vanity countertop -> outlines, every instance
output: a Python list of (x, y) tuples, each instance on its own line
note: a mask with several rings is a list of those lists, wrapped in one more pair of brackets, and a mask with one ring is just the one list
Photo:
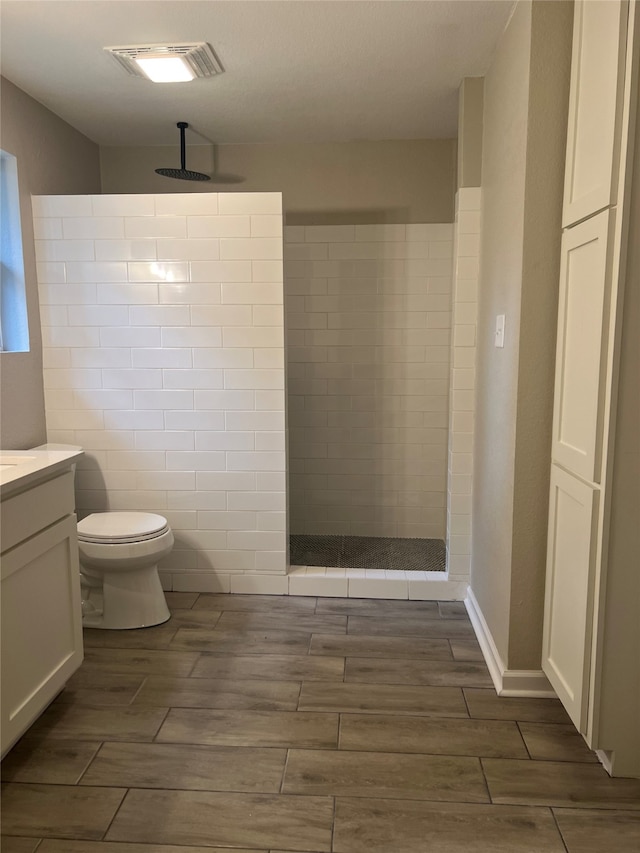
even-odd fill
[(69, 468), (82, 454), (82, 449), (74, 447), (67, 447), (63, 449), (54, 445), (45, 445), (41, 447), (25, 450), (0, 450), (0, 497), (5, 498), (14, 492), (21, 491), (43, 479), (47, 478), (59, 471)]

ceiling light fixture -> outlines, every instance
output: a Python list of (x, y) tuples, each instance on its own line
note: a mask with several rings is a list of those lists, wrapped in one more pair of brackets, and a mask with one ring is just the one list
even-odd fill
[(152, 44), (103, 48), (131, 75), (141, 77), (156, 82), (186, 82), (199, 77), (208, 77), (223, 73), (224, 69), (209, 45), (205, 43), (192, 43), (190, 44)]

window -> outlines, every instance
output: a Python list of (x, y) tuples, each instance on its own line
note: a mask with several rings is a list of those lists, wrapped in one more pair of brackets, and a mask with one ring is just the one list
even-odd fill
[(20, 215), (16, 157), (0, 150), (0, 230), (1, 236), (0, 259), (0, 351), (24, 352), (29, 350), (29, 342)]

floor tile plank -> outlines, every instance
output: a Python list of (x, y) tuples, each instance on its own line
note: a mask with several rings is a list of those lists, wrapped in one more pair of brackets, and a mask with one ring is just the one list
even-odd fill
[(82, 779), (82, 785), (148, 788), (166, 788), (169, 782), (173, 789), (274, 793), (279, 791), (286, 758), (286, 749), (252, 749), (157, 743), (149, 744), (105, 743)]
[(300, 682), (250, 679), (236, 680), (150, 676), (135, 697), (134, 706), (145, 705), (164, 707), (193, 708), (201, 708), (296, 711), (300, 689)]
[(454, 638), (449, 641), (453, 658), (460, 661), (484, 661), (484, 657), (476, 638)]
[(333, 846), (334, 853), (423, 853), (430, 850), (439, 853), (566, 853), (563, 844), (550, 811), (545, 809), (474, 804), (431, 803), (410, 801), (337, 798)]
[(367, 712), (382, 714), (387, 713), (457, 717), (468, 717), (461, 689), (453, 687), (422, 687), (332, 682), (303, 682), (299, 705), (299, 710), (314, 711)]
[(471, 623), (467, 620), (461, 619), (424, 619), (411, 617), (405, 618), (400, 617), (383, 619), (360, 616), (348, 616), (348, 634), (359, 634), (402, 637), (411, 636), (426, 638), (470, 638), (475, 636)]
[(3, 759), (1, 767), (3, 781), (55, 784), (76, 784), (94, 757), (100, 746), (100, 742), (72, 741), (58, 741), (51, 738), (39, 738), (26, 734)]
[(231, 846), (298, 848), (302, 851), (329, 851), (331, 847), (331, 829), (333, 817), (333, 802), (331, 798), (275, 795), (231, 794), (185, 791), (130, 790), (106, 836), (107, 840), (142, 841), (153, 844), (178, 844)]
[(81, 668), (68, 682), (55, 701), (63, 704), (94, 705), (105, 705), (124, 706), (129, 705), (145, 680), (145, 676), (141, 674), (128, 675), (120, 673), (108, 673), (85, 670)]
[(85, 659), (82, 667), (84, 671), (121, 674), (125, 675), (140, 674), (144, 676), (155, 673), (165, 675), (188, 676), (193, 668), (198, 656), (196, 652), (155, 650), (116, 649), (106, 648), (86, 648), (85, 653)]
[(497, 695), (494, 689), (465, 688), (462, 689), (469, 709), (469, 714), (472, 718), (568, 724), (570, 720), (560, 701), (556, 699), (502, 697)]
[(445, 639), (428, 639), (397, 637), (382, 637), (367, 635), (343, 634), (339, 635), (323, 634), (314, 633), (311, 639), (310, 655), (329, 655), (382, 658), (433, 659), (451, 660), (452, 656), (449, 642)]
[(572, 808), (554, 808), (553, 811), (566, 846), (569, 853), (603, 853), (603, 851), (611, 851), (617, 853), (637, 853), (640, 849), (640, 813), (624, 811), (600, 811)]
[(520, 722), (519, 727), (531, 758), (538, 760), (567, 761), (593, 763), (598, 763), (598, 759), (595, 753), (588, 748), (583, 738), (572, 724), (534, 723)]
[(68, 840), (61, 841), (57, 840), (45, 840), (39, 849), (37, 853), (270, 853), (266, 850), (232, 848), (234, 849), (206, 846), (192, 846), (155, 844), (151, 847), (148, 843), (92, 842), (79, 842)]
[(611, 778), (602, 766), (580, 763), (491, 759), (481, 759), (492, 801), (498, 803), (522, 804), (571, 807), (579, 803), (582, 808), (640, 810), (640, 779)]
[(57, 704), (53, 704), (43, 716), (38, 719), (29, 732), (35, 736), (45, 736), (67, 740), (100, 740), (151, 741), (159, 730), (168, 712), (168, 707), (161, 708), (135, 707), (99, 707)]
[(454, 719), (429, 717), (389, 716), (341, 714), (339, 748), (347, 750), (374, 750), (384, 752), (395, 752), (478, 756), (527, 759), (528, 755), (516, 723), (505, 721)]
[(291, 612), (284, 620), (281, 613), (257, 612), (227, 612), (223, 613), (217, 625), (218, 629), (222, 631), (268, 631), (272, 630), (304, 632), (309, 633), (346, 633), (347, 617), (340, 615), (317, 615), (313, 613), (305, 613)]
[(346, 662), (345, 681), (350, 682), (436, 686), (455, 686), (492, 687), (492, 681), (485, 663), (421, 660), (397, 658), (388, 660), (348, 657)]
[(392, 617), (403, 619), (410, 616), (421, 618), (437, 618), (439, 614), (437, 602), (384, 599), (328, 598), (319, 598), (317, 602), (316, 613), (330, 615), (354, 615), (388, 618)]
[(307, 680), (342, 680), (344, 673), (345, 662), (344, 657), (320, 657), (285, 655), (217, 655), (202, 653), (191, 674), (191, 678), (251, 679), (255, 678), (260, 679), (269, 678), (292, 681)]
[(191, 609), (199, 597), (199, 593), (165, 591), (164, 595), (168, 606), (170, 610), (179, 609)]
[(203, 651), (228, 655), (243, 654), (283, 654), (302, 655), (307, 654), (312, 634), (291, 631), (263, 630), (231, 631), (187, 629), (179, 629), (171, 643), (171, 648), (177, 650)]
[(292, 749), (289, 754), (282, 792), (294, 794), (406, 799), (417, 800), (476, 802), (489, 802), (479, 759), (465, 757), (396, 754), (396, 753), (301, 750)]
[(303, 613), (313, 614), (316, 607), (316, 598), (311, 596), (288, 596), (252, 595), (217, 593), (201, 593), (193, 606), (193, 610), (219, 610), (227, 612), (259, 612), (288, 614)]
[(266, 747), (337, 748), (338, 715), (329, 713), (274, 712), (260, 711), (220, 711), (193, 709), (172, 709), (157, 736), (157, 742)]
[(83, 788), (78, 786), (10, 783), (2, 785), (3, 831), (9, 835), (22, 835), (44, 837), (58, 837), (96, 840), (102, 838), (122, 801), (125, 793), (125, 789), (113, 788)]
[(41, 839), (2, 835), (0, 838), (0, 849), (5, 853), (34, 853)]

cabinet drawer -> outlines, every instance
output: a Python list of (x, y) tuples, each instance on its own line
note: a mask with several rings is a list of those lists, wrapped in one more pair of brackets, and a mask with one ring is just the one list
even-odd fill
[(74, 476), (73, 471), (65, 471), (64, 473), (3, 501), (0, 510), (0, 531), (2, 551), (4, 553), (26, 539), (75, 511)]

